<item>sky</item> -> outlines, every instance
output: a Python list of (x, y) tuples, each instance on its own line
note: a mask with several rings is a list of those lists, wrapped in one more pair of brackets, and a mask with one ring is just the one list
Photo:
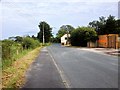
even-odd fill
[(41, 21), (45, 21), (53, 28), (52, 32), (54, 35), (58, 32), (59, 28), (63, 25), (70, 25), (76, 28), (79, 26), (87, 26), (89, 23), (90, 22), (94, 20), (99, 20), (99, 17), (103, 16), (107, 17), (110, 15), (115, 16), (117, 19), (118, 15), (118, 1), (120, 0), (0, 0), (0, 31), (1, 33), (0, 38), (2, 39), (6, 39), (9, 37), (15, 36), (34, 35), (36, 36), (39, 31), (38, 25)]

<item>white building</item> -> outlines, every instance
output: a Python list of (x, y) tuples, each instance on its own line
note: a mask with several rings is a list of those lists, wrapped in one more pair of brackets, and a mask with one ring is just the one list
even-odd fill
[(67, 40), (68, 37), (69, 39), (70, 35), (71, 34), (64, 34), (61, 38), (61, 44), (63, 45), (67, 45), (67, 41), (69, 43)]

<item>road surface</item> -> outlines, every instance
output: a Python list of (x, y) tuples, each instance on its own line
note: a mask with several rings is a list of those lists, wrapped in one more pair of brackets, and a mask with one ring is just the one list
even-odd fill
[(52, 60), (51, 56), (50, 56), (46, 47), (44, 47), (40, 52), (39, 56), (37, 58), (32, 64), (26, 73), (26, 81), (23, 87), (22, 86), (22, 90), (26, 89), (25, 90), (27, 89), (25, 88), (30, 88), (30, 89), (31, 90), (31, 88), (61, 88), (65, 88), (65, 86), (56, 67)]
[(73, 88), (118, 88), (118, 57), (96, 53), (88, 50), (86, 50), (79, 48), (66, 47), (62, 46), (59, 44), (54, 44), (48, 47), (47, 48), (49, 52), (49, 53), (52, 57), (56, 63), (60, 70), (59, 72), (62, 72), (61, 75), (63, 79), (66, 83), (67, 86)]

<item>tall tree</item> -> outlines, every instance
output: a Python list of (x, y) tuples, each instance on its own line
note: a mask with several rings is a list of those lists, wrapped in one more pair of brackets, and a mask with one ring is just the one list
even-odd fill
[(98, 35), (109, 34), (116, 34), (120, 33), (120, 29), (118, 28), (120, 27), (119, 24), (120, 21), (119, 20), (115, 20), (115, 17), (110, 15), (109, 16), (106, 20), (105, 17), (101, 16), (103, 17), (99, 17), (99, 21), (94, 21), (89, 23), (90, 28), (91, 27), (94, 27), (96, 30), (98, 34)]
[[(43, 33), (44, 33), (44, 35), (45, 43), (50, 42), (50, 40), (52, 36), (52, 29), (48, 23), (44, 21), (42, 22), (40, 22), (38, 26), (40, 30), (37, 36), (37, 37), (41, 43), (42, 41), (43, 43)], [(43, 31), (44, 31), (44, 32), (43, 32)]]
[(66, 32), (67, 34), (67, 32), (71, 33), (72, 31), (73, 29), (74, 31), (74, 27), (70, 25), (63, 25), (59, 28), (65, 30)]
[(117, 25), (116, 30), (117, 33), (120, 34), (120, 20), (119, 18), (116, 22)]
[(107, 34), (116, 34), (117, 32), (116, 33), (117, 24), (114, 16), (109, 15), (109, 16), (106, 22), (104, 33)]
[(62, 25), (59, 30), (57, 34), (56, 35), (57, 41), (58, 39), (60, 43), (60, 39), (63, 35), (68, 33), (71, 34), (71, 33), (74, 29), (74, 27), (70, 25)]
[(93, 21), (89, 23), (89, 26), (95, 28), (95, 29), (98, 35), (99, 34), (104, 34), (104, 30), (106, 22), (106, 21), (105, 17), (101, 16), (100, 18), (99, 16), (99, 21)]
[(99, 21), (93, 20), (95, 21), (89, 22), (89, 26), (94, 28), (97, 29), (98, 27)]

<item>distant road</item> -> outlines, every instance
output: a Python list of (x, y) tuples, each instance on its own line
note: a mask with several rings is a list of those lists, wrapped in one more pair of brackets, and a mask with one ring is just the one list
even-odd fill
[(65, 78), (65, 79), (70, 87), (75, 88), (118, 88), (118, 58), (113, 56), (104, 55), (97, 53), (75, 48), (61, 46), (60, 44), (53, 44), (47, 48), (49, 52), (52, 56), (60, 69), (63, 73), (62, 73)]

